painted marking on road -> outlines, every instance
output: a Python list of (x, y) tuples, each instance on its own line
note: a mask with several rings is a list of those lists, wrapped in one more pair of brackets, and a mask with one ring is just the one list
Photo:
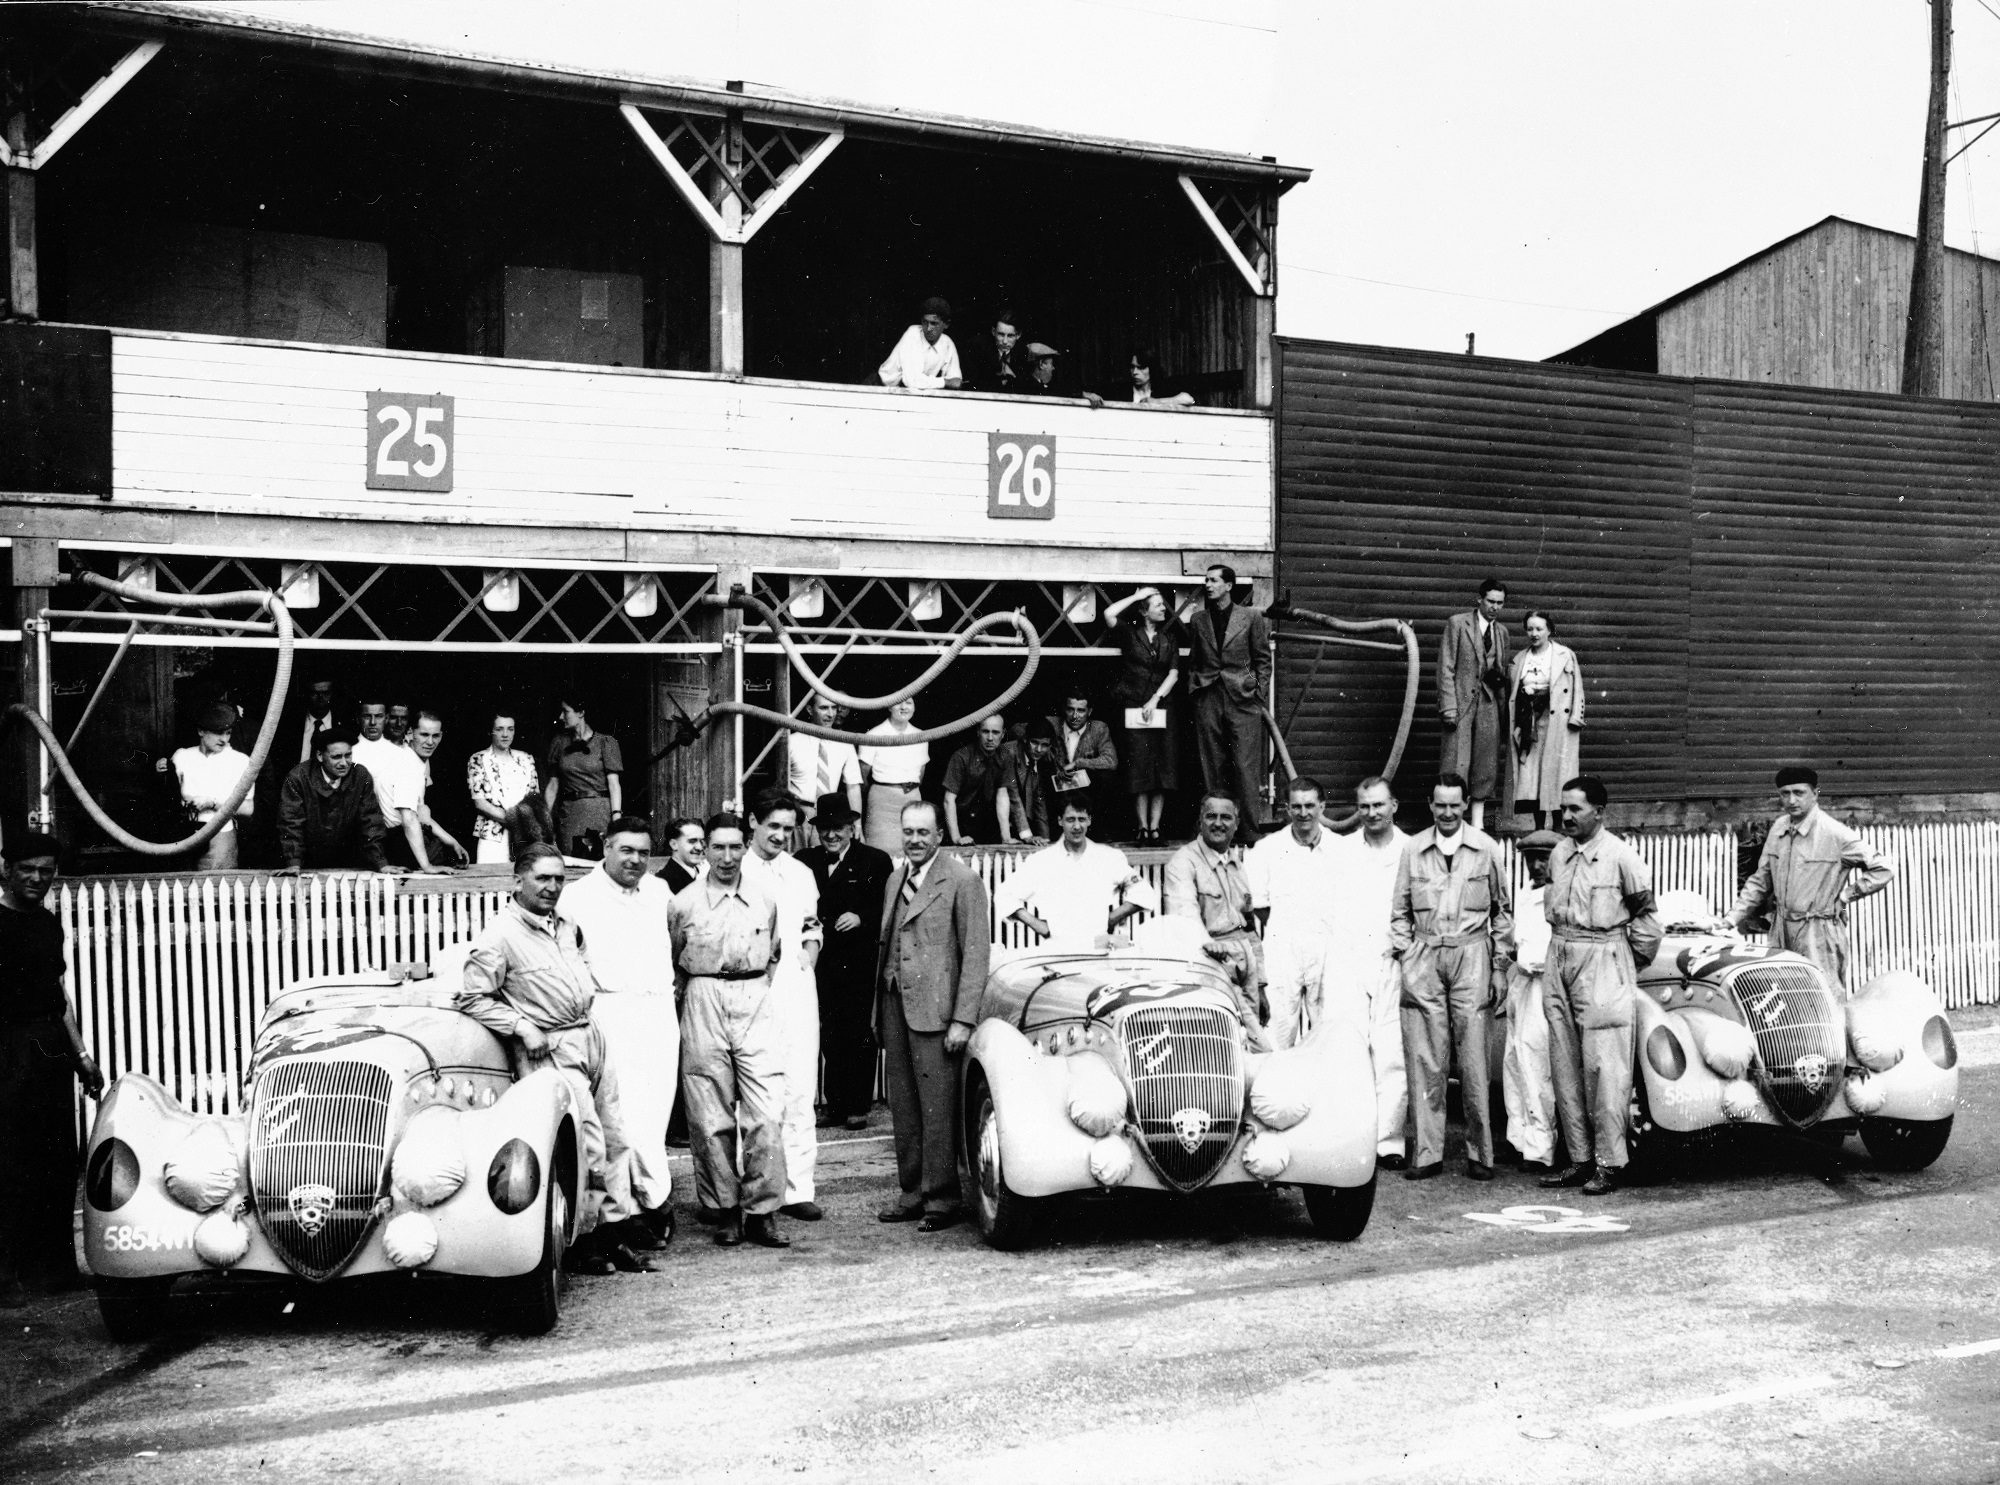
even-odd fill
[(1144, 1294), (1185, 1295), (1192, 1293), (1191, 1289), (1131, 1270), (1118, 1268), (1073, 1270), (1069, 1275), (1072, 1294), (1080, 1298), (1124, 1297)]
[(1559, 1234), (1598, 1233), (1622, 1233), (1630, 1230), (1629, 1225), (1607, 1215), (1586, 1213), (1580, 1210), (1561, 1206), (1538, 1204), (1508, 1206), (1497, 1213), (1471, 1212), (1464, 1214), (1468, 1220), (1524, 1231)]
[(1829, 1373), (1810, 1376), (1775, 1380), (1708, 1396), (1600, 1415), (1595, 1426), (1629, 1426), (1709, 1413), (1745, 1405), (1761, 1404), (1837, 1385), (1840, 1379)]
[(1938, 1350), (1935, 1354), (1939, 1359), (1960, 1359), (2000, 1352), (2000, 1338), (1963, 1344)]

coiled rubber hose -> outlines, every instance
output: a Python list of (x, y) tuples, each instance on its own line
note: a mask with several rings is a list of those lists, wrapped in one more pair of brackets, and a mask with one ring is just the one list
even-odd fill
[[(34, 729), (49, 752), (59, 774), (93, 821), (111, 838), (135, 853), (155, 857), (172, 857), (204, 846), (235, 818), (235, 810), (250, 793), (274, 742), (293, 664), (294, 630), (286, 605), (272, 591), (246, 590), (216, 594), (169, 594), (114, 581), (90, 572), (71, 579), (132, 602), (171, 608), (211, 609), (249, 604), (270, 611), (276, 627), (279, 646), (274, 682), (264, 719), (241, 779), (209, 820), (184, 839), (166, 843), (145, 841), (131, 834), (110, 818), (85, 786), (48, 721), (26, 703), (10, 704), (0, 716), (0, 724), (18, 717)], [(112, 663), (113, 667), (124, 654), (123, 647)]]
[[(813, 692), (841, 706), (864, 711), (884, 710), (917, 693), (948, 668), (975, 638), (995, 628), (1012, 627), (1027, 645), (1026, 664), (1014, 682), (990, 703), (951, 722), (901, 735), (897, 746), (934, 741), (972, 729), (985, 717), (1003, 709), (1026, 689), (1039, 667), (1042, 640), (1032, 624), (1022, 615), (1012, 612), (988, 615), (957, 634), (949, 647), (918, 677), (898, 690), (880, 697), (858, 697), (834, 689), (822, 681), (799, 652), (779, 613), (738, 586), (726, 596), (711, 596), (704, 601), (713, 606), (748, 610), (761, 618), (783, 648), (793, 668)], [(745, 703), (726, 701), (712, 704), (695, 726), (698, 732), (719, 715), (741, 715), (819, 739), (862, 745), (876, 745), (871, 735), (830, 728)]]
[[(1406, 653), (1406, 683), (1397, 733), (1380, 776), (1393, 781), (1408, 741), (1418, 697), (1421, 660), (1416, 634), (1408, 623), (1394, 619), (1353, 621), (1294, 607), (1282, 599), (1266, 611), (1267, 617), (1281, 622), (1299, 622), (1337, 632), (1355, 634), (1389, 629), (1401, 637)], [(1298, 775), (1282, 732), (1269, 707), (1260, 703), (1288, 781)], [(1329, 817), (1326, 823), (1335, 830), (1345, 830), (1360, 820), (1359, 810), (1337, 817)]]

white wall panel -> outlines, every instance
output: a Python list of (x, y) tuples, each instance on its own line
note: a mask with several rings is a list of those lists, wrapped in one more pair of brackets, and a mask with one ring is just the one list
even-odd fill
[[(876, 388), (784, 383), (169, 336), (116, 335), (113, 342), (114, 498), (191, 509), (577, 525), (599, 522), (649, 529), (1104, 547), (1268, 549), (1271, 545), (1271, 422), (1261, 415), (1205, 410), (1171, 413), (960, 394), (922, 395)], [(449, 493), (367, 490), (366, 395), (371, 391), (451, 395), (455, 411), (454, 487)], [(1049, 434), (1058, 451), (1055, 519), (998, 521), (987, 517), (988, 433)]]

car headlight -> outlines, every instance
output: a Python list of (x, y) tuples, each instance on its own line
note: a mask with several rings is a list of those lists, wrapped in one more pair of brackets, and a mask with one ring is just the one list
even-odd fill
[(206, 1120), (192, 1128), (162, 1167), (163, 1185), (178, 1203), (198, 1212), (210, 1212), (227, 1200), (237, 1186), (241, 1158), (227, 1126), (216, 1120)]
[(127, 1143), (114, 1136), (101, 1141), (91, 1153), (86, 1172), (86, 1196), (92, 1208), (101, 1212), (112, 1212), (125, 1205), (135, 1193), (139, 1182), (139, 1164), (135, 1153)]
[(446, 1200), (462, 1186), (467, 1174), (463, 1155), (459, 1114), (450, 1108), (434, 1106), (419, 1111), (408, 1121), (392, 1157), (392, 1186), (396, 1195), (413, 1207), (431, 1207)]
[(1670, 1081), (1679, 1079), (1686, 1070), (1687, 1062), (1685, 1051), (1669, 1027), (1661, 1025), (1655, 1027), (1646, 1040), (1647, 1061), (1657, 1075)]
[(494, 1156), (487, 1174), (487, 1188), (493, 1204), (502, 1212), (512, 1215), (526, 1210), (540, 1194), (541, 1176), (538, 1156), (523, 1139), (515, 1138), (508, 1141)]
[(384, 1253), (395, 1267), (413, 1270), (431, 1261), (437, 1250), (439, 1238), (438, 1230), (429, 1216), (420, 1212), (408, 1211), (396, 1215), (384, 1227), (382, 1239)]

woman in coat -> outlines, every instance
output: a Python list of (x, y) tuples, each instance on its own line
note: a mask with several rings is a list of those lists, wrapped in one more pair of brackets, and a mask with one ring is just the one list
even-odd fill
[(1585, 719), (1585, 693), (1575, 652), (1554, 640), (1552, 620), (1545, 611), (1531, 611), (1524, 624), (1528, 645), (1514, 655), (1511, 666), (1510, 691), (1516, 768), (1513, 790), (1517, 813), (1533, 813), (1536, 829), (1542, 829), (1559, 808), (1562, 783), (1580, 774), (1580, 735)]
[[(1102, 610), (1119, 650), (1120, 664), (1109, 696), (1121, 724), (1127, 711), (1139, 711), (1143, 726), (1125, 729), (1121, 757), (1125, 764), (1127, 788), (1133, 798), (1138, 840), (1149, 843), (1158, 841), (1166, 793), (1180, 789), (1179, 707), (1170, 700), (1179, 678), (1180, 626), (1170, 618), (1166, 602), (1159, 589), (1148, 586)], [(1140, 610), (1137, 618), (1122, 618), (1126, 610), (1136, 605)]]

